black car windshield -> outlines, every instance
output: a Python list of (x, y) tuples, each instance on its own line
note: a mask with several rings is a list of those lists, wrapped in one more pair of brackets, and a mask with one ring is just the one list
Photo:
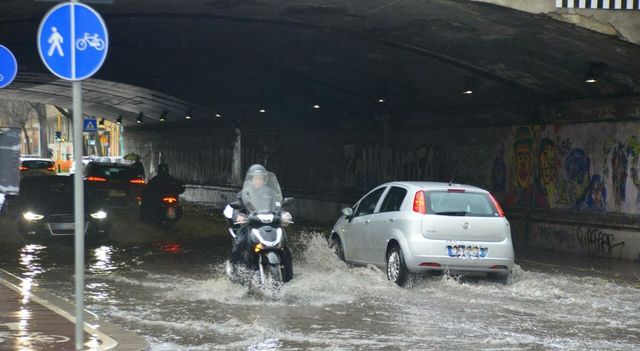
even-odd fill
[(50, 176), (48, 177), (27, 177), (22, 180), (20, 186), (20, 197), (26, 199), (35, 199), (33, 198), (44, 199), (53, 198), (57, 199), (68, 198), (73, 199), (73, 177), (55, 176)]
[(103, 177), (109, 180), (128, 180), (133, 178), (142, 177), (138, 170), (132, 167), (120, 165), (106, 165), (94, 163), (91, 163), (87, 170), (87, 176), (94, 176)]
[(430, 191), (425, 192), (428, 209), (427, 214), (458, 216), (491, 217), (498, 216), (498, 212), (491, 200), (489, 195), (485, 193), (469, 192)]

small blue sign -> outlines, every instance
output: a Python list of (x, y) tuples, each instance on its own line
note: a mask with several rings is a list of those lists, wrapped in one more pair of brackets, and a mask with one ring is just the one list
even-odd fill
[(12, 52), (2, 45), (0, 45), (0, 88), (3, 88), (9, 85), (16, 77), (18, 68), (16, 59)]
[(83, 120), (83, 131), (86, 132), (96, 132), (98, 131), (97, 124), (97, 120), (94, 118), (87, 118)]
[(106, 58), (108, 47), (108, 34), (104, 20), (95, 10), (88, 6), (80, 3), (63, 3), (52, 8), (44, 17), (39, 27), (37, 41), (39, 54), (46, 67), (55, 75), (63, 79), (73, 81), (86, 79), (98, 71)]

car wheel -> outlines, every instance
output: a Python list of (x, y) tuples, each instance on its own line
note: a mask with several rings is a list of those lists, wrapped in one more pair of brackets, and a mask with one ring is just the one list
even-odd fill
[(344, 253), (341, 241), (337, 235), (334, 235), (331, 242), (331, 247), (336, 255), (340, 260), (345, 261)]
[(387, 256), (387, 276), (389, 280), (395, 283), (400, 286), (405, 286), (408, 280), (409, 275), (405, 264), (401, 249), (397, 246), (393, 246), (390, 250)]

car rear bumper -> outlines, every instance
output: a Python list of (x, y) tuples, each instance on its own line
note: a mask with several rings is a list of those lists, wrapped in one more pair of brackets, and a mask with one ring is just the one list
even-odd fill
[(460, 241), (436, 240), (420, 238), (410, 243), (410, 247), (405, 254), (405, 263), (409, 271), (416, 272), (439, 271), (484, 272), (500, 273), (507, 274), (513, 269), (514, 261), (514, 254), (512, 241), (508, 238), (500, 242)]

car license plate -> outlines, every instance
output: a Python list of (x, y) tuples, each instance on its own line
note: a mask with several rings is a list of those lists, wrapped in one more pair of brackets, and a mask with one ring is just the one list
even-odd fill
[(64, 223), (51, 223), (50, 225), (52, 230), (56, 231), (57, 230), (72, 230), (75, 228), (75, 224), (72, 222), (70, 223), (66, 222)]
[(170, 219), (175, 219), (176, 217), (176, 212), (175, 208), (171, 208), (173, 207), (167, 209), (167, 218)]
[(123, 190), (109, 190), (109, 196), (112, 197), (124, 197), (126, 196), (126, 192)]
[(455, 244), (451, 244), (446, 246), (447, 254), (449, 257), (468, 258), (486, 258), (488, 255), (488, 248), (475, 245)]

